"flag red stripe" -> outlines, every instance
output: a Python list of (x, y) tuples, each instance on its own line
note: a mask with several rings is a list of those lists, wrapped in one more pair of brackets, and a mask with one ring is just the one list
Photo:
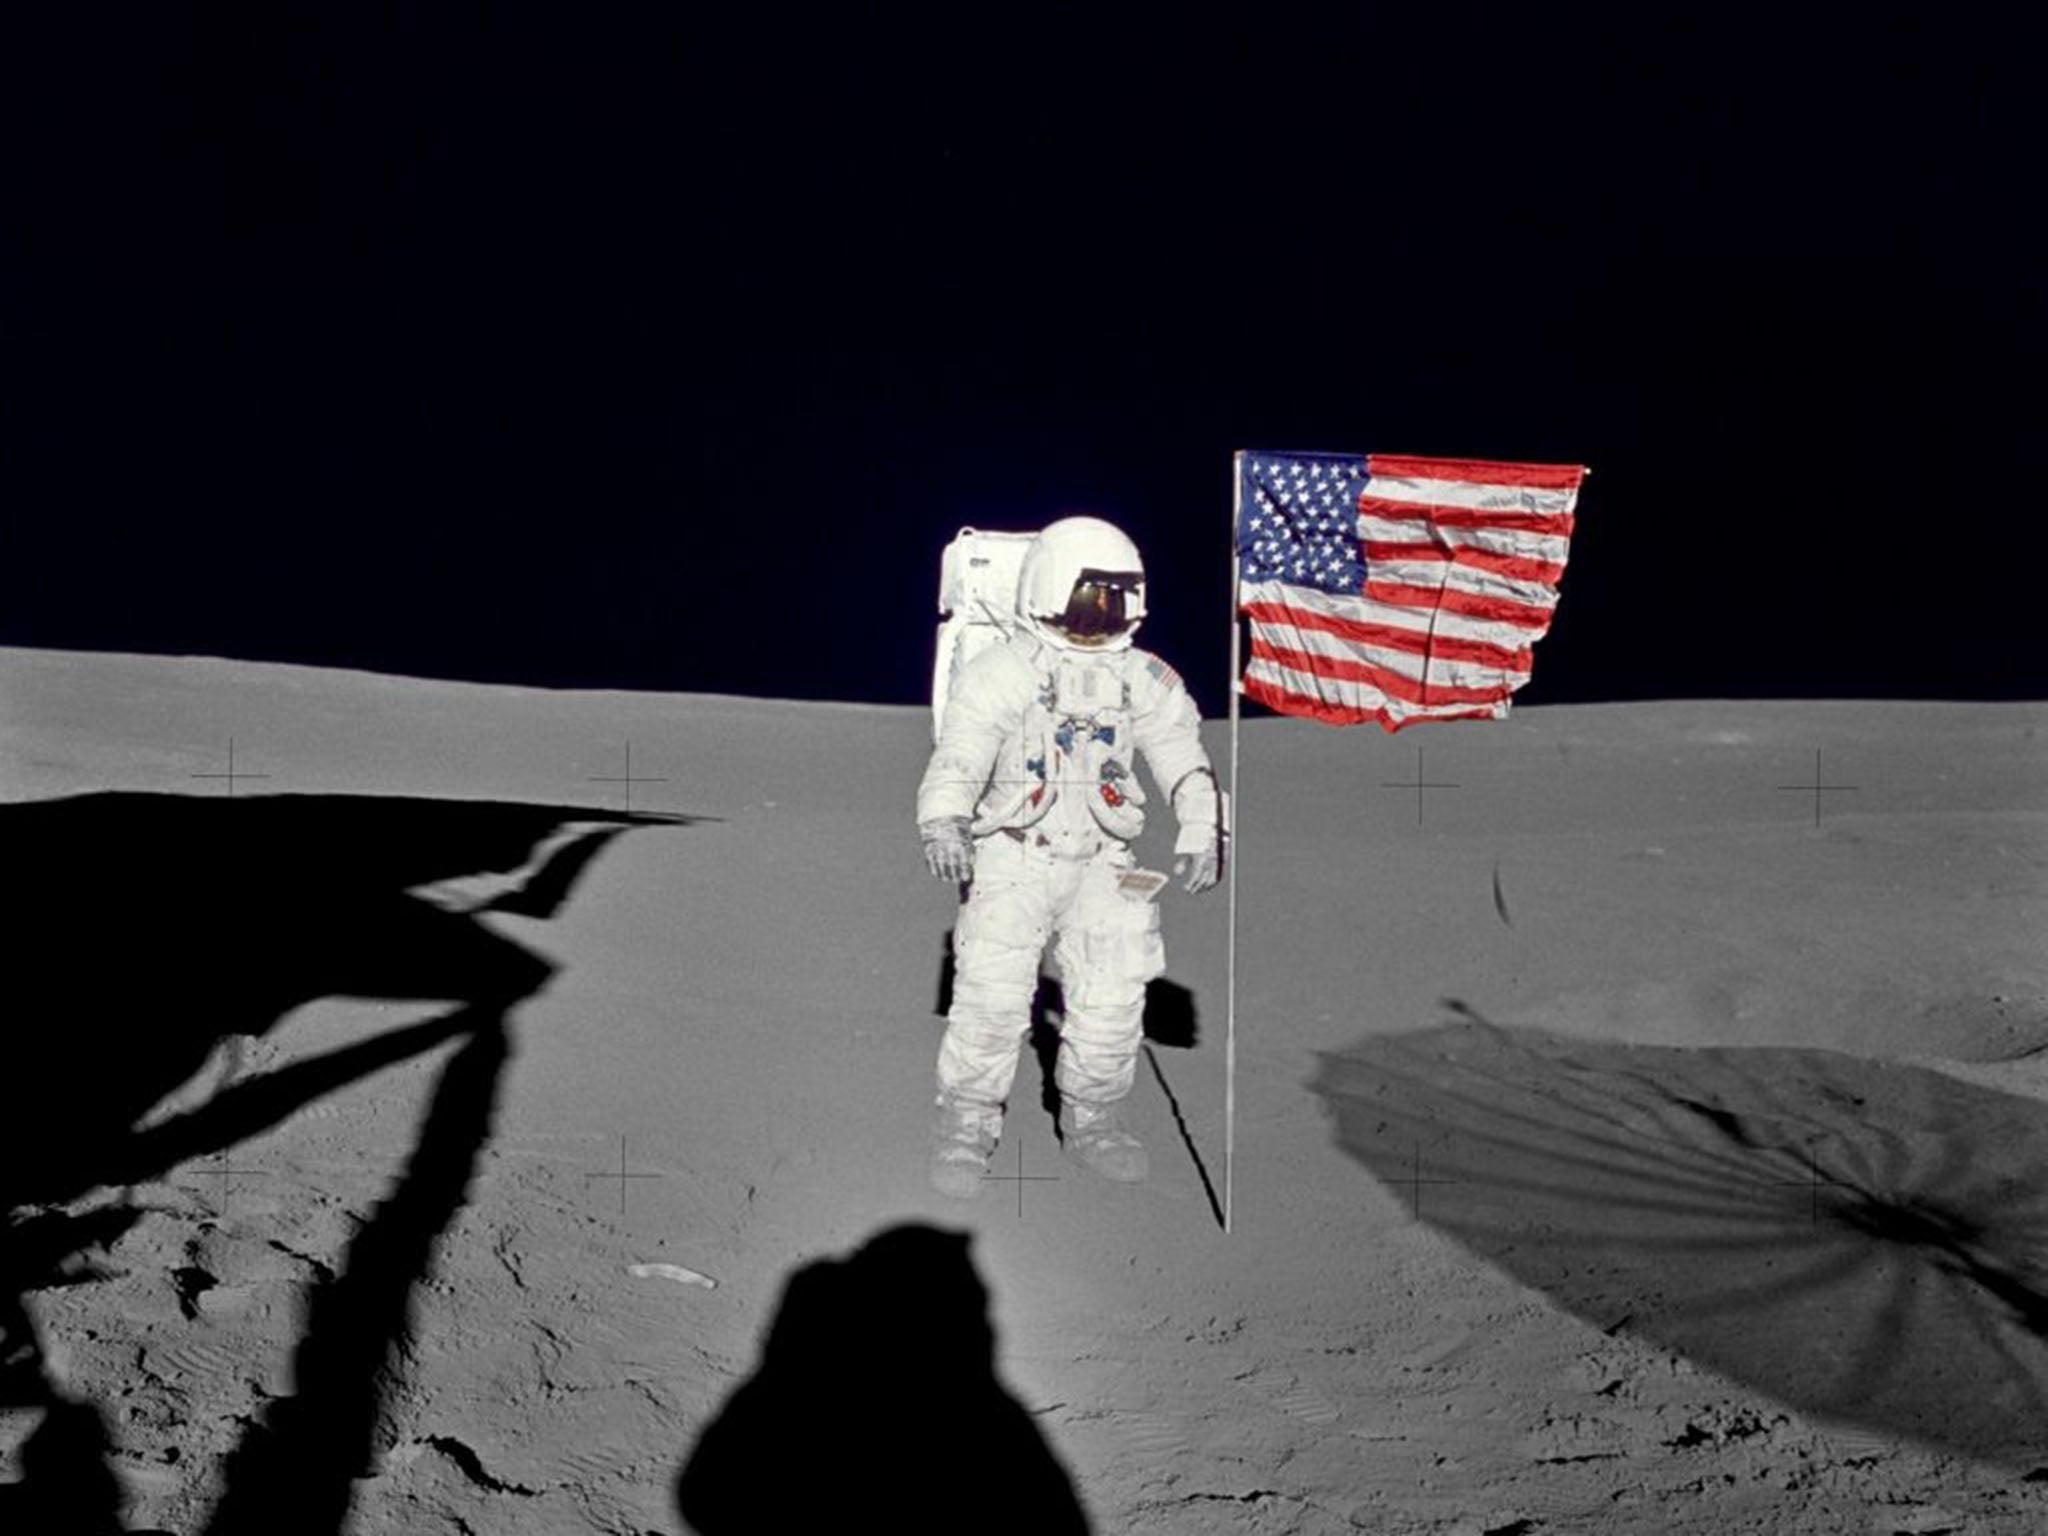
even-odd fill
[(1552, 607), (1529, 604), (1453, 590), (1367, 580), (1364, 593), (1376, 601), (1426, 611), (1438, 609), (1463, 616), (1515, 624), (1533, 630), (1532, 638), (1540, 637), (1547, 628), (1552, 616)]
[(1468, 459), (1437, 459), (1409, 456), (1372, 454), (1367, 456), (1368, 475), (1377, 477), (1438, 479), (1561, 490), (1578, 490), (1586, 472), (1584, 466), (1522, 463)]
[(1295, 693), (1263, 678), (1248, 674), (1244, 680), (1245, 695), (1281, 713), (1315, 719), (1332, 726), (1342, 726), (1376, 721), (1392, 728), (1392, 718), (1383, 710), (1371, 710), (1337, 705)]
[(1445, 659), (1499, 667), (1508, 671), (1527, 672), (1533, 669), (1533, 655), (1529, 648), (1515, 650), (1489, 643), (1364, 621), (1271, 602), (1249, 602), (1243, 610), (1255, 620), (1319, 631), (1349, 641), (1421, 656), (1439, 656)]
[(1248, 675), (1245, 680), (1245, 694), (1279, 713), (1314, 719), (1334, 727), (1377, 722), (1392, 733), (1404, 726), (1426, 720), (1491, 719), (1500, 718), (1495, 710), (1486, 708), (1450, 710), (1441, 713), (1398, 715), (1386, 709), (1368, 709), (1334, 704), (1294, 692), (1260, 677)]
[(1385, 728), (1390, 732), (1397, 731), (1404, 726), (1428, 720), (1448, 720), (1475, 719), (1492, 720), (1501, 718), (1502, 712), (1498, 707), (1486, 708), (1462, 709), (1392, 717), (1385, 720)]
[(1357, 506), (1358, 513), (1393, 521), (1422, 522), (1441, 526), (1522, 531), (1569, 536), (1574, 527), (1574, 517), (1571, 513), (1547, 514), (1531, 512), (1506, 512), (1442, 504), (1399, 500), (1368, 494), (1361, 493)]
[(1302, 673), (1367, 684), (1390, 696), (1413, 704), (1458, 704), (1491, 702), (1506, 698), (1514, 689), (1507, 681), (1483, 687), (1424, 682), (1365, 660), (1343, 660), (1274, 644), (1254, 634), (1253, 657)]
[(1504, 554), (1468, 546), (1441, 546), (1433, 544), (1397, 544), (1367, 540), (1362, 546), (1369, 561), (1417, 560), (1452, 561), (1461, 565), (1516, 579), (1554, 585), (1562, 576), (1565, 567), (1563, 562)]

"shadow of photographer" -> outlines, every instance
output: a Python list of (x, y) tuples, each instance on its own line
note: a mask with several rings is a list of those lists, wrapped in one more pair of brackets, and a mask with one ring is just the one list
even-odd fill
[(969, 1257), (969, 1235), (908, 1223), (885, 1230), (843, 1259), (820, 1260), (795, 1272), (785, 1287), (754, 1375), (733, 1392), (693, 1448), (675, 1486), (678, 1510), (699, 1536), (870, 1528), (906, 1533), (975, 1531), (983, 1536), (1078, 1536), (1089, 1528), (1072, 1482), (1032, 1417), (997, 1377), (988, 1292)]

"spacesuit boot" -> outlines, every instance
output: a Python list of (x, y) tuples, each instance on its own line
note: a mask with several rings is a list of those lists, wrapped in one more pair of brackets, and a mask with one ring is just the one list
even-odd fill
[(1149, 1158), (1141, 1141), (1123, 1126), (1116, 1103), (1093, 1103), (1063, 1096), (1059, 1124), (1064, 1150), (1071, 1157), (1104, 1178), (1117, 1182), (1139, 1182), (1149, 1174)]
[(938, 1192), (952, 1198), (968, 1200), (978, 1197), (1000, 1134), (1002, 1107), (951, 1097), (941, 1097), (933, 1128), (929, 1168), (930, 1183)]

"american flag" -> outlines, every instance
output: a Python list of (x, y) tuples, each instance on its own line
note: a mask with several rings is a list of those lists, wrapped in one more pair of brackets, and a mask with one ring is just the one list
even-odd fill
[(1278, 711), (1342, 725), (1376, 720), (1390, 731), (1421, 719), (1500, 718), (1531, 673), (1531, 646), (1549, 627), (1566, 558), (1583, 467), (1396, 456), (1246, 452), (1240, 455), (1240, 608), (1251, 620), (1252, 653), (1243, 692)]

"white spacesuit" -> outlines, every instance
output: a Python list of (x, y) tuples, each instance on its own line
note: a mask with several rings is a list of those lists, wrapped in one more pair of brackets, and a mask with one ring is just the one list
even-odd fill
[(1148, 1172), (1144, 1148), (1119, 1121), (1115, 1107), (1132, 1087), (1146, 984), (1165, 969), (1155, 881), (1136, 871), (1131, 845), (1143, 827), (1146, 797), (1133, 771), (1133, 752), (1141, 752), (1156, 783), (1165, 787), (1179, 827), (1176, 869), (1191, 892), (1215, 886), (1222, 868), (1225, 819), (1216, 777), (1199, 738), (1197, 709), (1174, 670), (1130, 641), (1146, 610), (1143, 567), (1132, 541), (1101, 519), (1074, 516), (1043, 529), (1025, 554), (1018, 587), (1018, 628), (1013, 637), (981, 652), (954, 678), (916, 806), (931, 873), (964, 885), (964, 902), (954, 937), (955, 979), (937, 1070), (939, 1111), (932, 1146), (931, 1180), (942, 1193), (971, 1199), (981, 1187), (1025, 1038), (1043, 950), (1052, 939), (1066, 1005), (1054, 1078), (1061, 1094), (1061, 1135), (1068, 1153), (1106, 1177), (1131, 1182)]

